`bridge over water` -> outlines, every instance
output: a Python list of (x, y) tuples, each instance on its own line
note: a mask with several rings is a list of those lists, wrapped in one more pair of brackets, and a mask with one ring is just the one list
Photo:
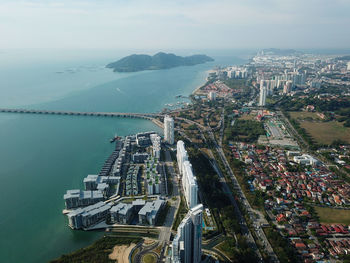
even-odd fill
[(157, 117), (163, 116), (162, 114), (152, 113), (131, 113), (109, 112), (91, 112), (69, 111), (64, 111), (46, 110), (24, 109), (23, 109), (22, 109), (0, 108), (0, 113), (8, 113), (27, 114), (58, 115), (79, 116), (86, 116), (107, 117), (112, 117), (133, 118), (138, 118), (142, 119), (153, 120)]

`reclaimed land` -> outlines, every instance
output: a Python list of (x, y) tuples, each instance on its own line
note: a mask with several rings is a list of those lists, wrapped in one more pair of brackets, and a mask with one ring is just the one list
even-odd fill
[(64, 255), (57, 259), (51, 261), (51, 263), (76, 263), (81, 262), (88, 263), (92, 262), (107, 263), (114, 263), (115, 260), (110, 259), (109, 255), (114, 251), (115, 246), (121, 246), (126, 245), (130, 246), (132, 243), (136, 244), (138, 243), (143, 239), (139, 238), (133, 238), (107, 235), (93, 243), (90, 247), (80, 249), (70, 254)]
[(320, 223), (330, 224), (334, 223), (350, 225), (350, 210), (335, 209), (322, 207), (315, 207), (315, 211), (316, 211), (320, 219)]

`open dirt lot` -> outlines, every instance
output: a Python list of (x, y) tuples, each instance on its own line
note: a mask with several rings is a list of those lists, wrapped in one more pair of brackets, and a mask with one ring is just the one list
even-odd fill
[(132, 243), (128, 247), (127, 245), (119, 246), (115, 246), (113, 249), (113, 251), (109, 256), (110, 259), (115, 260), (119, 263), (128, 263), (129, 261), (129, 255), (131, 251), (131, 250), (137, 245)]

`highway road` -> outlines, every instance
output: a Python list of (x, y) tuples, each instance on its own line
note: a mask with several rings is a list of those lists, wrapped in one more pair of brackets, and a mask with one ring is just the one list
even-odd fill
[[(278, 258), (274, 252), (264, 232), (261, 227), (261, 224), (258, 222), (263, 219), (260, 219), (261, 215), (257, 214), (255, 210), (251, 206), (248, 201), (244, 193), (241, 188), (239, 183), (232, 170), (227, 160), (221, 145), (218, 145), (216, 141), (213, 133), (210, 128), (207, 130), (210, 138), (214, 144), (215, 148), (229, 175), (232, 180), (234, 186), (234, 190), (236, 191), (243, 206), (247, 209), (249, 217), (253, 223), (255, 234), (257, 237), (261, 239), (263, 245), (265, 250), (268, 254), (272, 261), (273, 262), (279, 262)], [(253, 245), (256, 250), (257, 248), (256, 243), (247, 226), (245, 220), (241, 220), (241, 225), (244, 229), (248, 229), (247, 233), (248, 239)], [(261, 259), (260, 251), (258, 254)], [(238, 208), (238, 214), (240, 212)], [(242, 218), (242, 214), (240, 217)]]
[[(225, 167), (227, 172), (233, 183), (234, 189), (237, 193), (243, 206), (247, 209), (248, 214), (250, 218), (253, 223), (253, 231), (255, 232), (255, 236), (259, 238), (264, 247), (272, 262), (279, 262), (278, 258), (274, 252), (273, 249), (260, 225), (265, 221), (262, 214), (252, 208), (239, 184), (239, 183), (232, 170), (227, 160), (221, 145), (223, 135), (224, 121), (224, 110), (223, 110), (220, 121), (221, 125), (220, 134), (220, 144), (218, 144), (213, 133), (212, 129), (208, 126), (204, 126), (194, 121), (183, 118), (176, 118), (182, 120), (190, 124), (195, 124), (199, 129), (203, 138), (206, 140), (203, 133), (206, 132), (213, 143), (216, 150), (221, 160)], [(212, 162), (213, 167), (220, 177), (220, 181), (224, 192), (227, 193), (234, 207), (236, 214), (241, 226), (243, 233), (247, 239), (252, 249), (254, 249), (259, 258), (262, 260), (261, 254), (242, 214), (229, 186), (228, 186), (224, 176), (223, 175), (216, 162)]]
[[(219, 176), (222, 187), (223, 192), (227, 194), (234, 208), (235, 212), (236, 215), (240, 223), (243, 235), (246, 237), (248, 242), (250, 246), (256, 253), (259, 259), (262, 261), (262, 257), (253, 237), (251, 234), (249, 229), (242, 214), (229, 186), (228, 186), (224, 176), (218, 166), (214, 158), (213, 157), (214, 162), (211, 162), (212, 166)], [(197, 125), (198, 126), (203, 138), (205, 138), (204, 133), (202, 132), (207, 131), (210, 137), (210, 138), (215, 145), (217, 151), (220, 152), (217, 150), (222, 148), (217, 145), (217, 144), (214, 136), (210, 128), (211, 127), (207, 128), (202, 125), (198, 124), (199, 123), (183, 118), (179, 118), (188, 123)], [(214, 157), (212, 154), (211, 155)]]

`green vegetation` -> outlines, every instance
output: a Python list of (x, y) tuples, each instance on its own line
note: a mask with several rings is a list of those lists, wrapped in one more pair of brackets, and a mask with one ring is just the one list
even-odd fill
[(332, 144), (335, 140), (336, 139), (340, 139), (340, 140), (345, 142), (350, 143), (350, 129), (345, 127), (340, 123), (335, 121), (323, 122), (316, 122), (304, 121), (299, 125), (309, 134), (320, 144), (324, 144), (328, 145)]
[(172, 230), (177, 230), (177, 228), (181, 222), (182, 220), (185, 216), (188, 210), (187, 209), (186, 203), (182, 195), (181, 198), (181, 199), (178, 211), (177, 211), (174, 222), (172, 228)]
[(224, 252), (226, 256), (227, 256), (231, 259), (233, 259), (235, 256), (236, 248), (236, 244), (234, 239), (228, 239), (220, 243), (217, 247), (220, 251)]
[(271, 228), (264, 228), (264, 231), (273, 249), (280, 261), (281, 262), (297, 262), (296, 254), (295, 254), (294, 250), (290, 245), (287, 240), (282, 237), (277, 231)]
[(223, 82), (229, 87), (233, 89), (245, 88), (249, 88), (245, 85), (246, 81), (245, 79), (228, 79)]
[(316, 146), (312, 137), (307, 133), (306, 129), (301, 127), (299, 122), (292, 118), (291, 117), (288, 112), (283, 112), (286, 117), (288, 118), (290, 122), (298, 133), (299, 135), (303, 137), (303, 138), (306, 142), (311, 148), (312, 149), (316, 149)]
[(156, 263), (157, 261), (156, 257), (152, 254), (147, 254), (142, 258), (142, 262), (145, 263)]
[(233, 93), (232, 97), (242, 105), (243, 103), (248, 101), (251, 99), (251, 95), (252, 89), (247, 82), (247, 80), (243, 79), (228, 79), (223, 82), (230, 88), (235, 90), (237, 91)]
[(225, 129), (225, 136), (226, 140), (237, 141), (251, 142), (255, 142), (258, 138), (260, 135), (264, 135), (265, 133), (264, 126), (263, 128), (263, 123), (257, 121), (251, 120), (245, 120), (237, 119), (233, 127), (230, 126)]
[[(225, 206), (229, 206), (230, 202), (227, 196), (221, 189), (221, 184), (219, 178), (206, 157), (205, 158), (204, 154), (197, 149), (186, 147), (189, 154), (191, 163), (195, 173), (200, 190), (203, 195), (204, 199), (202, 202), (210, 208), (212, 214), (212, 218), (214, 218), (218, 227), (218, 231), (220, 232), (224, 231), (222, 223), (222, 220), (220, 220), (220, 212)], [(209, 238), (211, 234), (209, 233), (204, 235), (204, 237)]]
[[(343, 124), (339, 122), (335, 121), (329, 121), (325, 122), (313, 121), (318, 119), (316, 113), (306, 112), (284, 112), (285, 116), (288, 117), (293, 126), (304, 139), (311, 147), (311, 148), (316, 150), (317, 146), (327, 145), (332, 145), (337, 144), (338, 141), (348, 143), (350, 143), (350, 128), (343, 127), (348, 124)], [(298, 121), (298, 119), (302, 121)]]
[(119, 245), (129, 245), (132, 243), (136, 244), (142, 240), (141, 238), (132, 238), (107, 235), (102, 238), (98, 240), (89, 247), (80, 249), (70, 254), (64, 255), (59, 258), (50, 262), (53, 263), (76, 263), (80, 262), (89, 263), (112, 263), (116, 261), (108, 258), (109, 254), (112, 253), (113, 247)]
[[(291, 99), (290, 97), (286, 96), (280, 99), (278, 103), (279, 107), (286, 111), (299, 111), (303, 109), (308, 105), (314, 105), (316, 112), (332, 112), (339, 113), (342, 109), (346, 108), (350, 108), (350, 100), (346, 97), (332, 100), (328, 100), (320, 99), (314, 97), (315, 94), (310, 94), (310, 96), (305, 98), (301, 98), (297, 97)], [(321, 88), (317, 93), (336, 93), (338, 94), (342, 92), (341, 90), (336, 91), (333, 86), (329, 87), (327, 86)]]
[(295, 111), (293, 112), (288, 112), (293, 119), (302, 120), (312, 121), (313, 120), (321, 120), (321, 119), (317, 114), (316, 112), (299, 111)]
[(153, 70), (166, 69), (181, 66), (188, 66), (205, 63), (209, 61), (213, 61), (213, 59), (205, 55), (196, 55), (185, 57), (177, 56), (171, 53), (167, 53), (159, 52), (153, 56), (145, 55), (138, 55), (134, 54), (123, 58), (115, 62), (111, 63), (106, 66), (108, 68), (112, 68), (116, 72), (133, 72), (145, 70)]
[(241, 262), (245, 263), (258, 262), (254, 252), (249, 246), (245, 237), (241, 235), (237, 235), (237, 243), (238, 247), (236, 247), (236, 244), (234, 239), (227, 239), (223, 242), (218, 245), (217, 248), (225, 253), (225, 255), (229, 257), (232, 262)]
[(341, 261), (341, 262), (346, 263), (350, 263), (350, 255), (340, 255), (339, 258)]
[(337, 223), (349, 225), (350, 223), (350, 210), (335, 209), (322, 207), (314, 207), (315, 210), (320, 219), (320, 222), (329, 224), (333, 223)]

